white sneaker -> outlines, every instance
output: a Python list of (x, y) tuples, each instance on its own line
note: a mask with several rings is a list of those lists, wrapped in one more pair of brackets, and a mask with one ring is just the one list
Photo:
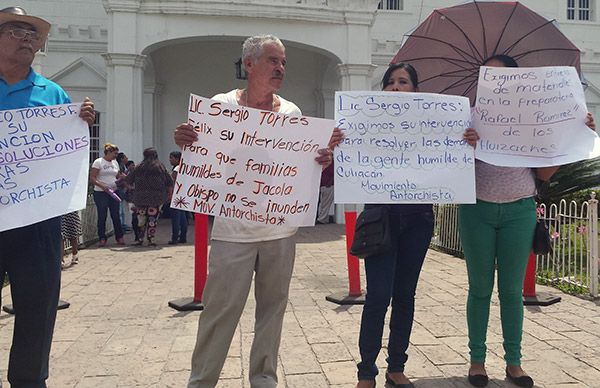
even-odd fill
[(73, 255), (71, 260), (71, 264), (73, 265), (78, 264), (79, 260), (77, 255)]
[[(64, 258), (65, 257), (61, 258), (61, 270), (66, 268), (67, 266)], [(2, 388), (1, 381), (0, 382), (0, 388)]]

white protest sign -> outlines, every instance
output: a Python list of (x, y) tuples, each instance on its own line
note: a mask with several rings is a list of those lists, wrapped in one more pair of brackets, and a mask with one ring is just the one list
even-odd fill
[(80, 103), (0, 111), (0, 231), (21, 227), (84, 208), (86, 204), (89, 162), (89, 136), (87, 124), (79, 117)]
[(474, 149), (462, 139), (464, 131), (470, 126), (470, 115), (469, 100), (465, 97), (452, 96), (424, 93), (403, 93), (389, 92), (351, 91), (335, 93), (335, 114), (336, 126), (343, 130), (346, 139), (335, 150), (334, 189), (336, 203), (475, 203)]
[(574, 67), (513, 68), (484, 66), (480, 68), (476, 103), (473, 113), (473, 124), (480, 136), (475, 153), (476, 158), (494, 165), (512, 167), (540, 167), (561, 165), (600, 156), (600, 138), (584, 124), (587, 111), (583, 89)]
[(318, 155), (317, 150), (327, 146), (333, 130), (333, 121), (303, 116), (292, 116), (224, 103), (191, 94), (187, 121), (194, 126), (199, 135), (199, 140), (192, 145), (184, 147), (179, 171), (175, 185), (171, 206), (180, 209), (232, 219), (237, 219), (264, 225), (306, 226), (314, 225), (322, 167), (313, 159)]

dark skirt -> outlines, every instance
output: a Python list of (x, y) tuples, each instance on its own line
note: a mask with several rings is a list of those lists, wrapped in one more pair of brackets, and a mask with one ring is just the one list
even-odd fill
[(72, 212), (62, 216), (61, 231), (63, 239), (78, 238), (82, 233), (81, 221), (78, 212)]

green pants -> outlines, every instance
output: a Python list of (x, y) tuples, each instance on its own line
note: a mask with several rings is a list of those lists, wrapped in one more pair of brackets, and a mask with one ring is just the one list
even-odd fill
[(476, 204), (459, 206), (459, 225), (461, 241), (464, 249), (468, 274), (469, 288), (467, 304), (467, 317), (471, 363), (484, 363), (486, 355), (486, 339), (492, 290), (496, 267), (498, 272), (498, 287), (505, 359), (508, 365), (520, 365), (523, 315), (522, 288), (529, 255), (531, 249), (536, 218), (535, 203), (532, 197), (508, 203), (492, 203), (478, 200)]

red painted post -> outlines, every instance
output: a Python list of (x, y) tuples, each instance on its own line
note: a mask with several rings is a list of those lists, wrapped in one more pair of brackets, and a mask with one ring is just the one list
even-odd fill
[(347, 257), (349, 285), (349, 296), (359, 296), (362, 294), (360, 282), (360, 271), (358, 258), (350, 254), (350, 250), (353, 239), (357, 216), (356, 211), (346, 211), (345, 214), (346, 239), (347, 251)]
[(193, 297), (182, 298), (168, 302), (169, 306), (179, 311), (187, 311), (202, 310), (204, 307), (201, 302), (208, 274), (208, 216), (204, 214), (194, 214), (195, 226), (194, 272), (194, 293)]
[(198, 303), (201, 302), (204, 288), (206, 283), (208, 268), (208, 215), (204, 214), (195, 214), (195, 260), (194, 283), (194, 302)]
[(547, 306), (559, 302), (562, 298), (546, 293), (540, 293), (536, 292), (536, 255), (531, 251), (530, 253), (523, 286), (523, 304), (527, 306)]
[(341, 305), (350, 305), (365, 304), (365, 294), (362, 292), (360, 282), (360, 266), (358, 258), (350, 254), (350, 250), (353, 239), (357, 216), (356, 210), (346, 210), (344, 213), (345, 217), (346, 239), (347, 266), (349, 286), (348, 292), (340, 292), (326, 296), (326, 300)]
[(523, 297), (536, 297), (536, 283), (535, 279), (536, 275), (536, 258), (535, 254), (531, 250), (524, 280), (523, 291)]

